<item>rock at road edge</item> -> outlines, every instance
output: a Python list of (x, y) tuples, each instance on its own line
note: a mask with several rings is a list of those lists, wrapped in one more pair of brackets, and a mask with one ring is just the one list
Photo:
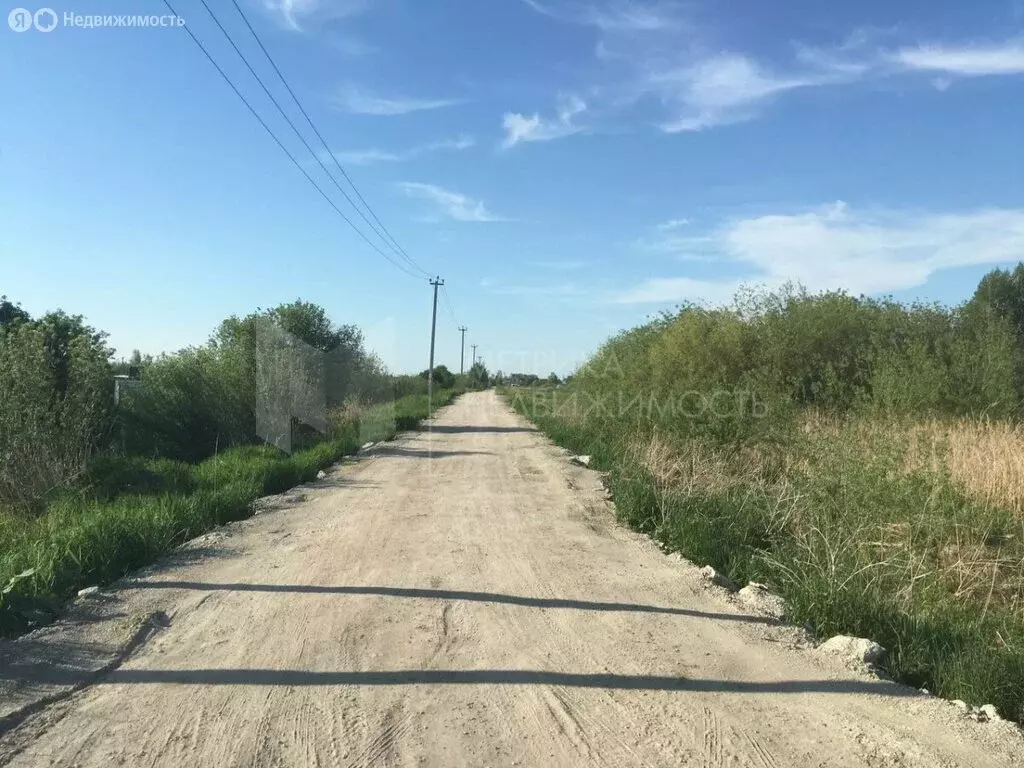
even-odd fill
[(837, 635), (828, 640), (820, 646), (819, 650), (846, 658), (856, 662), (871, 665), (876, 665), (884, 658), (886, 651), (882, 646), (868, 639), (842, 635)]
[(322, 480), (326, 478), (327, 477), (326, 473), (322, 470), (318, 471), (317, 476), (316, 476), (318, 480)]
[(979, 713), (984, 716), (984, 720), (991, 721), (999, 721), (1001, 718), (995, 706), (991, 704), (987, 704), (979, 707)]
[(99, 586), (91, 586), (79, 590), (76, 595), (81, 598), (85, 598), (97, 596), (100, 594), (100, 590)]
[(591, 460), (591, 456), (587, 455), (576, 455), (571, 457), (570, 461), (577, 464), (585, 467), (589, 466)]
[(737, 591), (738, 586), (726, 576), (717, 570), (712, 565), (708, 565), (701, 568), (701, 574), (704, 579), (709, 582), (717, 585), (733, 592)]
[(785, 614), (785, 602), (783, 598), (770, 592), (765, 584), (750, 582), (747, 586), (739, 590), (738, 595), (741, 600), (759, 612), (777, 619), (783, 618)]

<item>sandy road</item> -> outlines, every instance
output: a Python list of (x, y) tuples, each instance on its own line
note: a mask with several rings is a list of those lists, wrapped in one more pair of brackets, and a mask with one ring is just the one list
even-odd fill
[[(615, 526), (595, 473), (576, 467), (490, 393), (467, 395), (440, 415), (431, 433), (410, 435), (332, 473), (263, 514), (196, 542), (170, 561), (128, 580), (105, 600), (81, 604), (62, 623), (3, 648), (0, 678), (0, 717), (0, 761), (16, 766), (709, 766), (1004, 766), (1024, 763), (1024, 742), (1009, 725), (965, 722), (948, 704), (849, 670), (796, 643), (797, 633), (752, 614), (716, 588), (705, 587), (692, 565), (671, 560), (642, 538)], [(60, 693), (112, 654), (142, 616), (155, 616), (154, 627), (131, 655), (69, 697)], [(58, 700), (29, 714), (17, 707), (54, 693)]]

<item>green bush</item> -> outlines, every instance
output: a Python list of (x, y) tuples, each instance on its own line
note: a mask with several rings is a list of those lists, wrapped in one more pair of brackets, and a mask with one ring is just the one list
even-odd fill
[(941, 464), (928, 456), (929, 470), (908, 468), (905, 424), (934, 418), (1018, 419), (1024, 388), (1024, 264), (1013, 273), (994, 273), (967, 305), (951, 308), (793, 289), (741, 295), (732, 307), (710, 310), (689, 305), (608, 340), (563, 389), (505, 390), (512, 405), (573, 453), (592, 455), (592, 467), (607, 471), (618, 514), (625, 523), (701, 564), (709, 563), (738, 581), (765, 581), (786, 598), (790, 620), (811, 625), (822, 637), (840, 633), (873, 638), (889, 650), (888, 670), (897, 680), (977, 704), (993, 702), (1004, 716), (1024, 721), (1024, 621), (1021, 617), (1024, 552), (1019, 516), (991, 501), (968, 498)]
[[(414, 429), (427, 414), (426, 397), (414, 396), (398, 400), (391, 406), (366, 407), (358, 428), (290, 456), (271, 446), (241, 445), (194, 464), (163, 460), (105, 456), (91, 465), (86, 481), (76, 493), (67, 493), (52, 501), (45, 515), (30, 519), (0, 513), (0, 635), (20, 632), (43, 620), (40, 616), (55, 615), (63, 601), (82, 586), (106, 584), (155, 559), (182, 543), (218, 525), (249, 517), (254, 499), (313, 480), (319, 471), (358, 449), (362, 441), (388, 440), (395, 435), (397, 413), (403, 428)], [(435, 394), (435, 408), (450, 403), (457, 393), (446, 389)]]
[(103, 342), (103, 337), (84, 325), (80, 319), (55, 312), (37, 321), (25, 320), (5, 326), (0, 331), (0, 506), (26, 513), (42, 513), (48, 499), (76, 480), (86, 468), (88, 460), (109, 434), (112, 409), (112, 385), (109, 360), (110, 352)]

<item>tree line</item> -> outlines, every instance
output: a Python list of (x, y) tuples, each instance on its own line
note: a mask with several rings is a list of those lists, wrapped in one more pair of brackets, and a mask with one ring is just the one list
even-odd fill
[[(35, 318), (6, 296), (0, 296), (0, 509), (40, 511), (47, 500), (86, 471), (90, 458), (99, 453), (196, 462), (233, 446), (251, 444), (291, 445), (292, 440), (310, 440), (331, 430), (331, 414), (348, 408), (426, 393), (426, 375), (393, 375), (366, 346), (362, 332), (354, 325), (333, 323), (324, 308), (301, 299), (222, 321), (205, 344), (154, 357), (135, 351), (128, 360), (116, 360), (106, 333), (90, 326), (83, 317), (58, 310)], [(434, 370), (438, 388), (483, 387), (489, 383), (486, 368), (478, 364), (464, 377), (453, 376), (443, 365)], [(114, 376), (136, 378), (140, 385), (123, 389), (121, 404), (114, 407)]]

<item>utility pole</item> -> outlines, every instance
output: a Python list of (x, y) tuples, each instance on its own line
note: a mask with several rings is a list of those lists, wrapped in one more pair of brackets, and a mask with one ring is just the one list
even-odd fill
[(438, 287), (444, 285), (444, 281), (439, 276), (434, 280), (429, 281), (433, 288), (433, 302), (432, 319), (429, 363), (428, 374), (428, 419), (432, 414), (432, 402), (435, 341), (437, 305)]
[(472, 345), (471, 345), (473, 352), (472, 358), (473, 360), (473, 365), (475, 365), (476, 361), (476, 350), (478, 345), (474, 344)]
[(464, 358), (465, 338), (465, 334), (468, 329), (466, 326), (461, 326), (457, 329), (461, 332), (462, 338), (461, 344), (460, 363), (460, 375), (464, 373)]

